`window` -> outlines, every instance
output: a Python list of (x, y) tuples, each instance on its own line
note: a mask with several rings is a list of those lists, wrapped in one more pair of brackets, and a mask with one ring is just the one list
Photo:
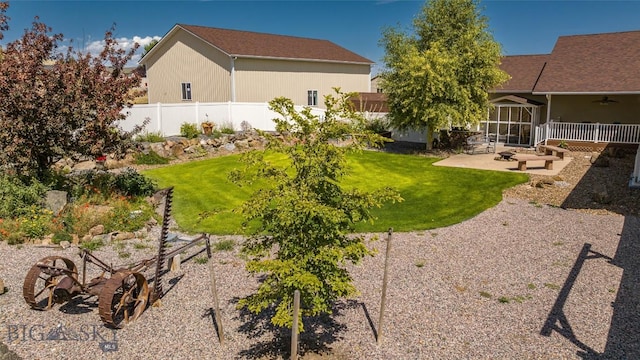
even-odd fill
[(183, 83), (181, 84), (182, 90), (182, 100), (190, 100), (192, 99), (191, 88), (191, 83)]
[(317, 98), (318, 94), (317, 90), (308, 90), (308, 105), (311, 106), (316, 106), (317, 104)]

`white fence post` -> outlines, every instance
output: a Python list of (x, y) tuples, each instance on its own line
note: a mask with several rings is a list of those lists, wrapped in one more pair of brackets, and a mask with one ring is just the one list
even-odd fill
[(162, 125), (162, 107), (160, 102), (158, 102), (156, 106), (157, 106), (157, 111), (156, 109), (157, 116), (157, 120), (158, 132), (162, 135), (164, 135)]
[(594, 137), (594, 143), (598, 143), (599, 142), (599, 138), (600, 124), (598, 123), (595, 124)]

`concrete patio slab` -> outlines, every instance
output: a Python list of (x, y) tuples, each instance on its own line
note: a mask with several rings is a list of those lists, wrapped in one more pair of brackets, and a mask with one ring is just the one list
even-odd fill
[(556, 175), (574, 158), (570, 157), (566, 157), (561, 161), (553, 161), (553, 170), (546, 170), (544, 167), (545, 162), (541, 160), (542, 161), (527, 162), (527, 168), (524, 172), (517, 169), (518, 161), (495, 160), (500, 157), (498, 153), (504, 151), (509, 151), (516, 152), (516, 149), (512, 149), (505, 147), (498, 147), (495, 153), (483, 153), (471, 155), (464, 153), (454, 155), (433, 164), (436, 166), (443, 166), (467, 168), (487, 170), (514, 172), (522, 172), (539, 175)]

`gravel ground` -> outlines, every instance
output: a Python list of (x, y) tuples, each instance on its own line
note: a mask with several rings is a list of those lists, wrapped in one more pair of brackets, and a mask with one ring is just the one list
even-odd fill
[[(337, 304), (334, 318), (307, 319), (301, 345), (305, 358), (360, 359), (491, 358), (579, 358), (581, 353), (609, 358), (637, 358), (640, 354), (640, 326), (636, 309), (639, 300), (637, 240), (640, 235), (640, 221), (636, 217), (616, 215), (597, 215), (531, 203), (527, 200), (507, 198), (498, 205), (467, 221), (450, 227), (421, 232), (393, 234), (387, 303), (381, 345), (377, 347), (374, 328), (378, 323), (385, 245), (383, 240), (371, 242), (380, 254), (351, 269), (361, 296)], [(237, 250), (216, 252), (214, 257), (225, 337), (224, 345), (219, 344), (210, 310), (212, 306), (208, 277), (208, 267), (192, 259), (183, 263), (181, 271), (167, 274), (162, 306), (149, 308), (139, 320), (114, 333), (101, 325), (94, 298), (90, 298), (45, 312), (30, 310), (22, 298), (21, 289), (26, 271), (40, 258), (53, 254), (67, 257), (81, 264), (75, 248), (57, 250), (29, 245), (17, 247), (0, 243), (0, 251), (3, 255), (0, 273), (10, 291), (0, 297), (0, 326), (3, 343), (24, 359), (138, 358), (223, 359), (288, 357), (288, 335), (268, 325), (266, 318), (247, 315), (235, 309), (235, 301), (255, 289), (257, 282), (246, 273)], [(40, 336), (59, 326), (66, 328), (70, 338), (75, 331), (80, 340), (40, 340)], [(94, 252), (101, 259), (116, 264), (123, 263), (112, 245)], [(133, 261), (155, 255), (153, 247), (137, 250), (131, 242), (127, 249)], [(102, 353), (100, 342), (117, 342), (117, 351)], [(583, 261), (583, 266), (577, 268), (574, 263)]]
[[(505, 191), (505, 198), (499, 205), (457, 225), (428, 231), (393, 234), (387, 300), (381, 345), (376, 345), (385, 248), (383, 239), (370, 242), (380, 253), (351, 269), (360, 296), (337, 303), (333, 318), (305, 319), (305, 332), (301, 334), (301, 352), (305, 359), (431, 359), (454, 358), (493, 359), (640, 359), (640, 277), (638, 199), (638, 194), (629, 190), (625, 181), (630, 174), (628, 159), (612, 159), (609, 168), (594, 168), (589, 161), (590, 153), (572, 153), (573, 159), (551, 186), (535, 187), (540, 178)], [(184, 262), (180, 271), (165, 274), (165, 294), (160, 307), (150, 307), (139, 320), (115, 332), (102, 326), (94, 298), (86, 298), (43, 312), (30, 310), (22, 298), (22, 282), (30, 266), (41, 258), (53, 254), (68, 257), (79, 265), (78, 248), (59, 250), (28, 245), (17, 247), (0, 242), (0, 278), (4, 278), (8, 293), (0, 296), (0, 359), (90, 358), (255, 359), (288, 358), (289, 335), (269, 325), (267, 316), (256, 317), (235, 309), (237, 298), (250, 294), (257, 287), (257, 280), (246, 273), (237, 249), (213, 253), (226, 343), (219, 344), (210, 310), (214, 304), (210, 295), (208, 267), (193, 258)], [(107, 245), (94, 253), (107, 263), (119, 264), (155, 256), (154, 239), (144, 249), (130, 241), (124, 251), (132, 254), (130, 260), (117, 257), (122, 250)], [(66, 329), (67, 340), (40, 340), (55, 329)], [(594, 202), (593, 194), (599, 187), (606, 187), (608, 203)], [(117, 344), (117, 351), (103, 352), (104, 346)]]

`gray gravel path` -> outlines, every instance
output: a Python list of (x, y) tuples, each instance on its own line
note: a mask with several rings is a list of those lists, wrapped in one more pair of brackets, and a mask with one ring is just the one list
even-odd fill
[[(378, 321), (385, 243), (381, 240), (371, 243), (380, 253), (351, 269), (361, 296), (338, 303), (333, 318), (306, 319), (301, 348), (306, 358), (349, 359), (525, 359), (640, 358), (640, 222), (639, 218), (614, 215), (597, 215), (532, 204), (523, 200), (505, 199), (495, 207), (467, 221), (450, 227), (410, 233), (397, 233), (393, 235), (386, 315), (382, 346), (376, 346), (375, 331)], [(235, 301), (255, 289), (257, 281), (244, 271), (243, 262), (234, 252), (216, 252), (214, 257), (226, 339), (224, 347), (218, 343), (210, 309), (212, 305), (209, 286), (207, 266), (190, 260), (182, 264), (182, 270), (165, 277), (167, 293), (160, 307), (149, 308), (138, 321), (114, 333), (102, 326), (93, 299), (43, 312), (30, 310), (22, 298), (22, 282), (30, 266), (42, 257), (52, 254), (66, 256), (80, 264), (76, 249), (56, 250), (26, 246), (19, 248), (0, 243), (0, 274), (10, 291), (0, 297), (0, 341), (24, 359), (80, 359), (85, 358), (126, 359), (146, 358), (165, 359), (264, 359), (288, 357), (288, 335), (269, 326), (265, 317), (254, 317), (236, 310)], [(40, 340), (40, 334), (61, 327), (78, 334), (78, 340)], [(130, 261), (154, 256), (154, 248), (138, 249), (129, 244)], [(106, 247), (95, 252), (102, 260), (122, 263), (113, 247)], [(103, 352), (99, 344), (117, 343), (117, 351)]]

